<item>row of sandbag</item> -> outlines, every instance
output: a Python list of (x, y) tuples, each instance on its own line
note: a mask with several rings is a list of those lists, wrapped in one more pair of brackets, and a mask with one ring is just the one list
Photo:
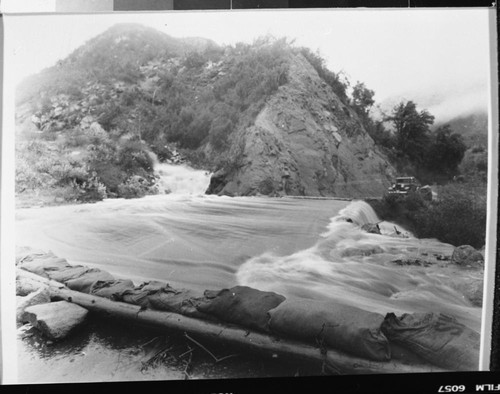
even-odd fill
[(219, 321), (270, 334), (292, 338), (325, 347), (337, 349), (362, 358), (380, 361), (389, 361), (397, 346), (402, 353), (415, 354), (420, 358), (435, 365), (453, 370), (477, 370), (479, 358), (479, 335), (449, 316), (438, 313), (426, 313), (404, 314), (398, 317), (391, 313), (385, 316), (338, 303), (303, 299), (288, 299), (273, 292), (266, 292), (244, 286), (214, 291), (207, 290), (202, 294), (186, 289), (174, 289), (167, 283), (152, 281), (136, 286), (132, 281), (125, 279), (115, 279), (109, 272), (83, 266), (71, 266), (66, 260), (49, 253), (26, 255), (19, 263), (19, 268), (62, 283), (72, 290), (140, 306), (146, 308), (177, 313), (196, 318)]

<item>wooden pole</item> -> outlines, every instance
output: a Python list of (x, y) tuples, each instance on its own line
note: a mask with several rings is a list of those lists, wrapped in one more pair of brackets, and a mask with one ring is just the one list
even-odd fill
[(196, 319), (174, 313), (144, 309), (139, 306), (116, 301), (70, 290), (61, 284), (35, 275), (22, 270), (18, 270), (18, 277), (38, 277), (49, 289), (52, 298), (72, 302), (104, 317), (113, 319), (124, 319), (149, 328), (160, 331), (176, 331), (183, 332), (212, 341), (218, 341), (271, 357), (291, 358), (316, 363), (324, 363), (340, 374), (379, 374), (445, 372), (445, 370), (427, 365), (409, 365), (394, 361), (382, 362), (372, 361), (355, 357), (330, 349), (323, 351), (313, 346), (292, 340), (279, 338), (247, 330), (243, 328)]

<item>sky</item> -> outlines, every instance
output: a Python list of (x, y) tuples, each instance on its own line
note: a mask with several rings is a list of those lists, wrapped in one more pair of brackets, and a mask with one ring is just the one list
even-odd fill
[(222, 45), (240, 42), (251, 42), (256, 38), (267, 34), (294, 39), (296, 44), (318, 50), (332, 71), (345, 73), (353, 84), (360, 81), (375, 92), (376, 103), (389, 107), (402, 99), (416, 101), (422, 109), (427, 109), (438, 118), (449, 118), (458, 113), (465, 113), (487, 108), (488, 78), (490, 60), (488, 15), (491, 9), (370, 9), (222, 11), (167, 12), (72, 15), (5, 15), (6, 58), (12, 66), (12, 78), (17, 83), (23, 78), (55, 63), (91, 38), (101, 33), (115, 23), (134, 22), (153, 27), (175, 37), (206, 37)]

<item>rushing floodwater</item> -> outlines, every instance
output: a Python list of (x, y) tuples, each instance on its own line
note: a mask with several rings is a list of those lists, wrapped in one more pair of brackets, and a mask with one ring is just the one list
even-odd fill
[(199, 290), (216, 289), (240, 284), (277, 292), (286, 296), (336, 300), (383, 314), (388, 312), (441, 311), (455, 315), (459, 320), (478, 331), (480, 327), (480, 308), (474, 307), (447, 284), (449, 277), (456, 274), (453, 268), (444, 267), (396, 266), (390, 260), (415, 256), (423, 252), (450, 255), (453, 247), (433, 240), (419, 240), (408, 234), (408, 238), (394, 238), (394, 224), (384, 222), (380, 224), (383, 235), (369, 234), (360, 229), (361, 224), (380, 221), (369, 205), (361, 201), (313, 200), (286, 198), (242, 197), (234, 198), (201, 195), (208, 184), (208, 174), (162, 164), (163, 186), (173, 193), (132, 200), (109, 200), (93, 204), (24, 209), (17, 210), (17, 244), (51, 251), (73, 264), (91, 265), (107, 270), (117, 277), (133, 279), (137, 283), (151, 279), (167, 281), (173, 286)]

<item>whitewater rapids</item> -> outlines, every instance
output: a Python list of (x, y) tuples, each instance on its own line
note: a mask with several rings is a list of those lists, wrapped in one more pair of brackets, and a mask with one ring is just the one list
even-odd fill
[(394, 224), (385, 222), (380, 223), (382, 235), (367, 233), (361, 229), (362, 224), (380, 221), (368, 204), (362, 201), (314, 200), (286, 198), (242, 197), (234, 198), (202, 195), (209, 182), (208, 173), (187, 174), (194, 177), (185, 182), (185, 174), (176, 179), (182, 169), (165, 168), (164, 179), (170, 193), (129, 200), (117, 199), (91, 204), (22, 209), (16, 210), (16, 244), (53, 252), (70, 263), (92, 266), (107, 270), (116, 277), (133, 279), (137, 284), (147, 280), (164, 280), (173, 286), (199, 290), (224, 288), (239, 284), (276, 292), (286, 296), (337, 301), (380, 313), (428, 312), (433, 311), (449, 313), (477, 332), (480, 328), (481, 311), (450, 286), (450, 278), (460, 275), (474, 275), (451, 266), (398, 266), (391, 260), (436, 255), (451, 255), (454, 247), (431, 239), (420, 240), (398, 227), (407, 237), (394, 237)]

